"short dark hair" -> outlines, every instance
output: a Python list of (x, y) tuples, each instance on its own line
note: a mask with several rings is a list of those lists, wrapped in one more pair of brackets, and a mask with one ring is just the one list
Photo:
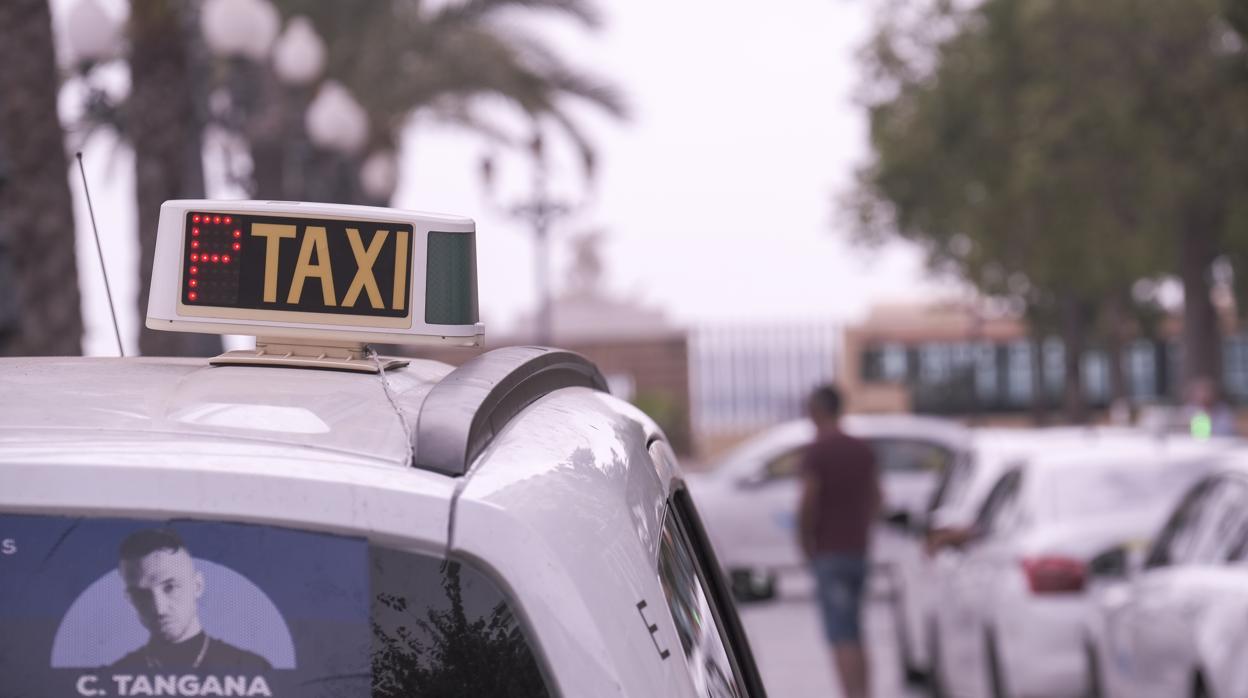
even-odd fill
[(812, 393), (810, 397), (810, 405), (812, 409), (831, 416), (840, 416), (842, 408), (842, 399), (840, 391), (834, 385), (823, 385), (816, 388)]
[(173, 552), (187, 548), (182, 539), (175, 531), (165, 528), (158, 529), (146, 529), (135, 532), (124, 539), (119, 548), (119, 559), (125, 561), (138, 560), (151, 553), (162, 550)]

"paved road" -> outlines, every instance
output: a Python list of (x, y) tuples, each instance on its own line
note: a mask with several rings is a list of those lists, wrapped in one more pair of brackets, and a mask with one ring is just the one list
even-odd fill
[[(833, 698), (841, 696), (811, 593), (812, 581), (805, 574), (782, 580), (780, 598), (773, 601), (740, 605), (739, 609), (769, 695), (773, 698)], [(925, 698), (925, 691), (904, 687), (900, 673), (896, 644), (884, 608), (878, 604), (872, 604), (867, 613), (865, 631), (871, 657), (874, 698)]]

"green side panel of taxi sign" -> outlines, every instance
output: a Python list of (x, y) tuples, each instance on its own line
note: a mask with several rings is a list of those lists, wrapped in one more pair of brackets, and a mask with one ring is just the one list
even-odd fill
[(475, 250), (475, 233), (454, 233), (430, 232), (428, 236), (425, 305), (425, 323), (430, 324), (461, 325), (474, 324), (479, 321)]

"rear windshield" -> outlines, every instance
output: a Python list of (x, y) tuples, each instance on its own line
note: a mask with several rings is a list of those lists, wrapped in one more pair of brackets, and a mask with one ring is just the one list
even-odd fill
[(1189, 486), (1206, 473), (1208, 469), (1192, 466), (1101, 468), (1092, 467), (1085, 469), (1064, 468), (1051, 474), (1054, 511), (1058, 519), (1070, 519), (1147, 510), (1177, 499)]
[(365, 539), (235, 523), (0, 515), (0, 674), (4, 696), (287, 696), (294, 697), (547, 696), (539, 664), (511, 605), (490, 578), (471, 566), (426, 555), (372, 546)]

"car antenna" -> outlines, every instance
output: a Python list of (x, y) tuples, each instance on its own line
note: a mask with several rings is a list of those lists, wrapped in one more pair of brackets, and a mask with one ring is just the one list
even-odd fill
[(87, 181), (83, 164), (83, 156), (81, 150), (76, 154), (91, 221), (106, 292), (119, 353), (121, 357), (125, 357), (124, 348), (120, 334), (117, 315), (111, 292), (110, 286), (102, 252), (102, 248), (97, 227)]

